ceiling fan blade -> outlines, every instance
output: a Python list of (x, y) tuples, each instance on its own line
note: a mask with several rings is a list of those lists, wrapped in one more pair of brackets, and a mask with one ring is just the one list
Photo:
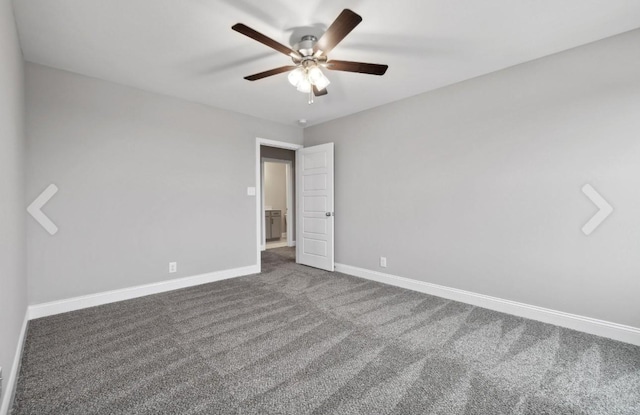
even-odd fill
[(328, 92), (326, 88), (321, 90), (318, 90), (316, 86), (314, 84), (313, 88), (313, 92), (316, 97), (327, 95)]
[(259, 73), (244, 77), (245, 80), (253, 81), (261, 79), (281, 73), (291, 71), (297, 67), (293, 65), (288, 65), (290, 66), (285, 66), (273, 69)]
[(275, 50), (291, 57), (297, 59), (301, 58), (300, 54), (294, 50), (268, 37), (241, 23), (238, 23), (231, 27), (233, 30), (245, 35)]
[(319, 40), (314, 47), (314, 54), (318, 54), (320, 50), (325, 56), (340, 42), (362, 21), (362, 17), (348, 9), (344, 9)]
[(376, 75), (383, 75), (386, 71), (388, 69), (388, 65), (375, 64), (358, 62), (345, 61), (335, 60), (330, 60), (326, 64), (327, 69), (332, 70), (342, 71), (353, 72)]

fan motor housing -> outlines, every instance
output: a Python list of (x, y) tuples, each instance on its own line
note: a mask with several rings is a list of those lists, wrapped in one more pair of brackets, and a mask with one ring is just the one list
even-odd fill
[(296, 50), (304, 57), (311, 56), (313, 55), (313, 48), (317, 42), (317, 38), (312, 35), (306, 35), (301, 38), (300, 42), (293, 46)]

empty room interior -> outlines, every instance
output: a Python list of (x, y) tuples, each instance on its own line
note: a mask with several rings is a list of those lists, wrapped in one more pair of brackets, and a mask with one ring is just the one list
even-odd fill
[(0, 415), (47, 414), (389, 414), (640, 415), (640, 1), (621, 0), (346, 1), (168, 0), (0, 0)]

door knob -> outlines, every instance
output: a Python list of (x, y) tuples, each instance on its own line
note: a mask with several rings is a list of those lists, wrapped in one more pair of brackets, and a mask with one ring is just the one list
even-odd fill
[(327, 217), (332, 216), (332, 212), (326, 212), (326, 214), (325, 214)]

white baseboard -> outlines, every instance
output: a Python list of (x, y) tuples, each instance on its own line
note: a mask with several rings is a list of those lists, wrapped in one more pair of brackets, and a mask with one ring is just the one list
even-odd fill
[(8, 378), (3, 386), (2, 400), (0, 403), (0, 415), (8, 415), (14, 397), (17, 384), (17, 380), (20, 367), (26, 334), (26, 331), (29, 319), (29, 315), (28, 310), (26, 310), (24, 319), (18, 340), (14, 357), (14, 360)]
[(347, 265), (335, 263), (335, 271), (383, 283), (481, 307), (559, 326), (628, 343), (640, 346), (640, 328), (633, 327), (564, 312), (526, 304), (425, 282)]
[(28, 315), (30, 319), (34, 319), (77, 310), (106, 304), (179, 289), (227, 279), (242, 276), (260, 273), (258, 264), (250, 266), (202, 274), (194, 276), (186, 277), (155, 283), (71, 298), (62, 300), (39, 304), (29, 306)]

